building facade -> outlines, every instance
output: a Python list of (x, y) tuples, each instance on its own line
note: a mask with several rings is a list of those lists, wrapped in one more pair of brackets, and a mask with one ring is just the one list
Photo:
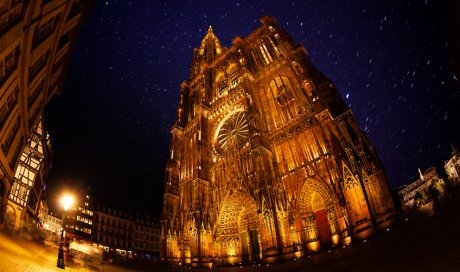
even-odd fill
[(445, 162), (444, 168), (447, 174), (449, 180), (456, 183), (456, 184), (460, 184), (460, 154), (457, 149), (452, 146), (452, 156), (449, 160)]
[(158, 219), (145, 214), (137, 214), (135, 221), (134, 244), (133, 248), (135, 252), (134, 254), (135, 258), (150, 261), (155, 261), (159, 259), (160, 253), (160, 225)]
[(44, 230), (55, 235), (59, 236), (62, 228), (62, 216), (52, 212), (45, 201), (41, 201), (41, 207), (38, 216), (41, 222), (43, 230)]
[(171, 130), (172, 140), (166, 171), (162, 217), (162, 259), (168, 262), (189, 263), (193, 265), (247, 263), (293, 258), (311, 250), (324, 249), (340, 243), (349, 243), (352, 238), (363, 239), (379, 228), (389, 224), (395, 213), (386, 178), (377, 154), (360, 128), (332, 82), (311, 64), (305, 48), (296, 42), (270, 17), (263, 17), (261, 26), (245, 38), (235, 37), (230, 48), (223, 47), (210, 27), (199, 48), (194, 50), (189, 79), (181, 84), (180, 97), (176, 120)]
[(428, 203), (432, 203), (433, 199), (432, 194), (433, 190), (439, 191), (438, 199), (444, 192), (444, 182), (440, 179), (437, 171), (435, 167), (430, 167), (422, 174), (419, 169), (420, 178), (414, 182), (408, 185), (402, 185), (398, 191), (398, 194), (400, 198), (403, 211), (406, 215), (418, 207), (423, 206)]
[(1, 144), (0, 159), (0, 223), (3, 223), (5, 212), (9, 213), (16, 212), (15, 207), (7, 205), (9, 195), (15, 179), (15, 173), (28, 140), (33, 136), (32, 131), (37, 125), (45, 107), (51, 98), (60, 91), (71, 49), (76, 37), (83, 18), (88, 11), (93, 1), (89, 0), (1, 0), (0, 5), (0, 140)]
[(95, 212), (93, 231), (93, 241), (99, 247), (103, 249), (105, 259), (111, 259), (115, 261), (118, 259), (127, 259), (155, 260), (159, 257), (160, 249), (160, 229), (158, 220), (148, 215), (137, 213), (130, 213), (115, 209), (103, 207), (98, 207)]
[(92, 197), (88, 190), (82, 190), (77, 194), (75, 204), (76, 202), (76, 206), (71, 208), (66, 212), (64, 214), (64, 222), (63, 220), (64, 229), (66, 232), (66, 238), (70, 240), (75, 239), (85, 241), (92, 241), (92, 236), (94, 221), (94, 210)]
[(34, 222), (39, 225), (38, 215), (40, 207), (40, 201), (45, 185), (45, 179), (49, 169), (50, 161), (51, 146), (48, 135), (44, 132), (42, 119), (39, 118), (33, 128), (30, 136), (25, 147), (22, 152), (13, 180), (13, 184), (8, 197), (8, 202), (5, 217), (4, 225), (10, 229), (20, 230), (26, 224)]
[(123, 211), (99, 206), (95, 211), (93, 230), (93, 242), (103, 249), (105, 258), (125, 257), (129, 259), (133, 259), (134, 235), (134, 225), (133, 216)]
[(38, 214), (38, 218), (40, 222), (39, 229), (38, 233), (40, 234), (40, 239), (43, 239), (44, 244), (48, 247), (58, 247), (60, 242), (61, 233), (63, 225), (62, 224), (63, 220), (62, 219), (62, 214), (56, 214), (50, 210), (46, 201), (42, 200), (40, 205), (40, 209)]

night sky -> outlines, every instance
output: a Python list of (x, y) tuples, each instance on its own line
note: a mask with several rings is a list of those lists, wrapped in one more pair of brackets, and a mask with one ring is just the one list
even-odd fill
[(165, 1), (137, 0), (97, 1), (84, 24), (73, 51), (62, 95), (53, 99), (46, 109), (45, 126), (51, 135), (54, 146), (53, 167), (48, 176), (47, 198), (55, 198), (57, 190), (77, 184), (81, 187), (91, 186), (92, 193), (99, 202), (118, 207), (137, 208), (159, 214), (161, 204), (164, 172), (170, 141), (169, 129), (174, 121), (181, 81), (187, 80), (193, 51), (200, 43), (210, 24), (223, 45), (229, 47), (234, 36), (246, 37), (260, 25), (259, 18), (265, 15), (275, 16), (279, 25), (289, 32), (294, 39), (305, 46), (314, 65), (332, 79), (380, 155), (393, 189), (414, 181), (418, 174), (417, 168), (425, 169), (431, 166), (441, 166), (451, 153), (450, 143), (460, 147), (460, 118), (459, 51), (459, 4), (447, 1), (422, 0), (406, 1), (341, 1)]

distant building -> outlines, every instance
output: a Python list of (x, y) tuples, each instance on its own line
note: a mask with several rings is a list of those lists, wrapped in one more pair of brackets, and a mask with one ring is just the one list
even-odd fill
[(42, 200), (40, 202), (40, 208), (38, 214), (38, 219), (40, 223), (39, 225), (39, 229), (35, 231), (44, 242), (46, 246), (58, 248), (60, 241), (62, 226), (62, 216), (52, 212), (49, 207), (46, 201)]
[(131, 259), (154, 260), (158, 258), (160, 251), (160, 227), (157, 219), (145, 214), (137, 213), (133, 214), (128, 212), (116, 209), (97, 206), (95, 211), (92, 240), (99, 247), (103, 249), (105, 259), (111, 259), (115, 261), (121, 259)]
[(447, 174), (449, 180), (455, 182), (460, 183), (460, 155), (457, 149), (452, 146), (453, 151), (452, 152), (452, 157), (447, 161), (445, 163), (444, 167)]
[[(53, 96), (61, 92), (62, 85), (72, 46), (75, 41), (83, 19), (91, 7), (93, 0), (37, 0), (33, 1), (19, 0), (0, 0), (0, 141), (1, 145), (0, 156), (0, 224), (3, 224), (5, 213), (10, 221), (7, 225), (17, 228), (26, 212), (35, 217), (38, 208), (40, 185), (35, 183), (36, 179), (25, 186), (17, 183), (17, 168), (21, 163), (22, 157), (43, 112), (47, 104)], [(15, 204), (8, 205), (9, 200)]]
[(134, 249), (136, 252), (134, 257), (147, 260), (155, 260), (159, 257), (160, 253), (160, 225), (158, 219), (152, 217), (148, 215), (137, 214), (135, 220)]
[(65, 229), (66, 233), (66, 237), (71, 238), (75, 238), (79, 240), (92, 241), (92, 230), (93, 228), (94, 214), (92, 196), (90, 195), (89, 190), (83, 191), (83, 190), (77, 195), (76, 206), (71, 209), (65, 213), (64, 222)]
[(51, 211), (50, 210), (46, 202), (42, 201), (41, 207), (38, 216), (39, 220), (40, 219), (43, 230), (50, 232), (54, 234), (59, 235), (62, 227), (62, 216), (56, 214)]
[(134, 225), (135, 225), (132, 214), (127, 213), (124, 211), (120, 211), (115, 209), (97, 206), (95, 212), (93, 230), (92, 238), (94, 243), (103, 248), (105, 258), (126, 258), (131, 259), (133, 258), (134, 238)]
[(423, 175), (420, 172), (420, 179), (408, 185), (401, 186), (398, 192), (401, 202), (403, 210), (406, 213), (413, 209), (417, 206), (417, 201), (423, 201), (426, 197), (426, 201), (430, 202), (429, 197), (429, 193), (430, 187), (435, 183), (440, 181), (437, 171), (435, 167), (431, 167), (426, 170)]

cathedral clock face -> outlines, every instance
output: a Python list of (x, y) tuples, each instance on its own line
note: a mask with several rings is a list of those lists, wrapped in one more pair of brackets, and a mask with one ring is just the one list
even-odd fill
[(217, 133), (216, 143), (215, 147), (217, 152), (221, 155), (229, 151), (233, 151), (242, 147), (248, 142), (249, 138), (249, 133), (248, 122), (245, 114), (242, 110), (233, 114), (228, 118), (224, 120), (219, 129)]

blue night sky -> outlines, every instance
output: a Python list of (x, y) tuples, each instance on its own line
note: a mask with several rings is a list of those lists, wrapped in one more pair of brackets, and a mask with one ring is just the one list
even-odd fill
[(458, 21), (454, 2), (429, 0), (411, 1), (339, 1), (152, 1), (148, 0), (126, 1), (98, 1), (84, 23), (72, 54), (62, 95), (54, 99), (47, 109), (45, 123), (54, 143), (53, 167), (48, 178), (49, 196), (63, 185), (80, 184), (91, 187), (94, 195), (100, 202), (115, 206), (136, 207), (155, 213), (160, 211), (164, 172), (170, 141), (169, 130), (175, 118), (180, 82), (187, 79), (193, 51), (199, 44), (210, 24), (223, 45), (229, 47), (234, 36), (245, 37), (260, 25), (259, 18), (265, 15), (275, 16), (279, 25), (289, 32), (294, 39), (305, 46), (314, 65), (333, 80), (361, 127), (367, 134), (380, 155), (392, 188), (417, 180), (418, 168), (425, 169), (431, 166), (440, 166), (451, 154), (450, 143), (460, 146), (460, 117), (459, 52), (454, 50), (460, 48)]

